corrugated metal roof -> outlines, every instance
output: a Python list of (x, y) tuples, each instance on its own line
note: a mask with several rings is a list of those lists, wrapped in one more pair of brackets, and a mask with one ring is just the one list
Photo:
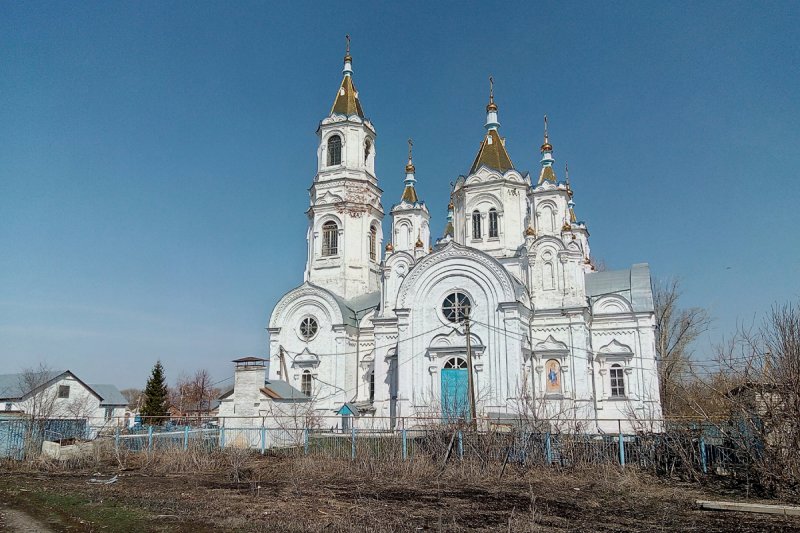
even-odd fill
[(356, 326), (365, 313), (361, 313), (357, 322), (354, 316), (354, 312), (356, 312), (377, 307), (380, 303), (381, 294), (380, 291), (371, 292), (348, 300), (342, 298), (330, 291), (328, 291), (338, 303), (345, 323), (352, 326)]
[(311, 400), (308, 396), (287, 382), (282, 380), (265, 380), (264, 392), (271, 398), (278, 400), (307, 401)]
[[(26, 390), (24, 373), (16, 373), (14, 374), (6, 374), (0, 375), (0, 399), (15, 399), (20, 398), (32, 391)], [(39, 384), (43, 384), (53, 380), (67, 371), (65, 370), (48, 371), (40, 377), (36, 375), (35, 380)]]
[(646, 312), (654, 310), (649, 266), (645, 263), (633, 264), (632, 269), (586, 273), (585, 278), (586, 293), (588, 297), (598, 297), (610, 294), (615, 294), (627, 299), (635, 312)]
[(91, 384), (89, 385), (101, 398), (100, 407), (110, 406), (127, 406), (128, 402), (126, 398), (122, 394), (115, 385), (109, 384)]

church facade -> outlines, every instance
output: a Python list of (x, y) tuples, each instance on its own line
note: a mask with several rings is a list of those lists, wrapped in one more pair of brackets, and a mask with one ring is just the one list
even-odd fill
[[(653, 299), (648, 265), (639, 263), (626, 270), (597, 272), (592, 262), (587, 225), (576, 217), (569, 177), (557, 178), (546, 119), (540, 169), (532, 175), (515, 168), (499, 133), (498, 107), (490, 93), (481, 146), (466, 175), (459, 176), (453, 185), (443, 236), (433, 238), (429, 210), (418, 194), (410, 141), (403, 195), (386, 215), (376, 171), (376, 130), (363, 111), (353, 80), (352, 57), (347, 51), (342, 80), (331, 110), (318, 126), (317, 172), (311, 184), (307, 234), (307, 260), (302, 284), (286, 293), (276, 304), (269, 320), (270, 378), (288, 382), (311, 398), (314, 410), (323, 415), (351, 413), (372, 418), (382, 426), (395, 427), (412, 419), (447, 420), (474, 415), (484, 421), (534, 420), (573, 429), (612, 431), (661, 418), (656, 366)], [(389, 225), (388, 242), (383, 243), (384, 225)]]

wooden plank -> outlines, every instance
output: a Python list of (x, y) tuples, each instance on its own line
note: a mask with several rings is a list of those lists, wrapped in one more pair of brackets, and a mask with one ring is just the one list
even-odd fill
[(715, 501), (697, 500), (696, 502), (699, 507), (703, 509), (729, 511), (769, 514), (775, 514), (787, 516), (800, 516), (800, 507), (784, 505), (773, 505), (753, 503), (729, 502)]

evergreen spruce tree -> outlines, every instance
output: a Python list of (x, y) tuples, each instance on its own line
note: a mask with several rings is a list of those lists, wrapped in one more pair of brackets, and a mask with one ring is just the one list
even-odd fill
[(155, 424), (160, 424), (164, 422), (165, 418), (168, 414), (168, 392), (163, 367), (159, 361), (157, 361), (148, 380), (143, 394), (144, 398), (144, 403), (141, 409), (142, 418), (144, 423)]

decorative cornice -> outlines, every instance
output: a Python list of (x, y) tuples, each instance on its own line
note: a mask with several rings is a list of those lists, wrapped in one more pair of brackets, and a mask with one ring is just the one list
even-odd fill
[(473, 260), (491, 271), (499, 282), (504, 293), (504, 300), (516, 299), (513, 282), (510, 274), (496, 259), (475, 249), (463, 246), (451, 241), (443, 247), (426, 256), (414, 267), (404, 280), (399, 291), (398, 307), (406, 307), (406, 301), (410, 289), (422, 276), (431, 267), (450, 259), (459, 258)]
[(274, 322), (278, 317), (282, 317), (288, 307), (297, 301), (309, 297), (316, 297), (324, 301), (337, 315), (330, 318), (334, 324), (342, 324), (344, 320), (338, 303), (328, 290), (307, 282), (302, 285), (286, 293), (279, 301), (272, 313), (270, 319), (270, 328), (275, 328)]

